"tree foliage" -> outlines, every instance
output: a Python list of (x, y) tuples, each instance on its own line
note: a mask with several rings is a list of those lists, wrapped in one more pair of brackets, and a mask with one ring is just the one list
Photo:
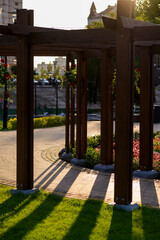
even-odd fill
[(104, 28), (104, 25), (102, 21), (93, 21), (92, 23), (86, 26), (87, 29), (91, 29), (100, 28)]
[(153, 23), (160, 24), (160, 0), (137, 0), (136, 5), (136, 18), (139, 20), (141, 20)]
[(53, 66), (50, 61), (49, 64), (47, 66), (47, 70), (48, 72), (52, 72), (53, 70)]

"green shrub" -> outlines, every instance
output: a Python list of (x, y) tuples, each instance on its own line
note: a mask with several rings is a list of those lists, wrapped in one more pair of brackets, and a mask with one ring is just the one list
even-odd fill
[[(34, 128), (38, 128), (53, 127), (60, 126), (65, 124), (65, 117), (55, 116), (51, 117), (47, 117), (35, 118), (33, 119), (34, 127)], [(16, 130), (17, 128), (17, 118), (12, 119), (12, 117), (8, 122), (8, 129), (11, 130)]]
[(93, 168), (95, 165), (100, 163), (100, 150), (95, 149), (91, 147), (89, 147), (88, 146), (87, 151), (85, 155), (86, 167), (89, 168)]
[(10, 118), (10, 120), (8, 122), (7, 128), (10, 130), (16, 130), (17, 128), (17, 118)]
[(101, 136), (99, 135), (94, 135), (96, 136), (91, 136), (87, 138), (87, 146), (90, 147), (95, 148), (99, 146), (101, 141)]

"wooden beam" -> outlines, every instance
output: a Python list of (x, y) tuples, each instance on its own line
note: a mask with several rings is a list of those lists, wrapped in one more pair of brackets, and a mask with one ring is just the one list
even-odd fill
[(148, 27), (157, 26), (157, 24), (150, 23), (142, 21), (136, 20), (132, 18), (129, 18), (125, 16), (121, 16), (120, 19), (121, 19), (121, 23), (124, 29), (125, 28), (130, 29), (134, 29), (136, 27)]
[(141, 50), (140, 66), (141, 70), (140, 77), (140, 170), (144, 171), (151, 170), (152, 170), (153, 156), (153, 90), (154, 82), (152, 74), (152, 57), (150, 52), (150, 48), (146, 47), (142, 47)]
[(1, 47), (14, 46), (16, 47), (16, 38), (17, 37), (13, 36), (0, 35), (0, 45)]
[[(25, 36), (18, 36), (17, 39), (17, 188), (20, 190), (33, 189), (33, 56), (32, 47), (29, 46), (28, 42), (28, 38)], [(25, 21), (27, 15), (27, 11), (19, 13), (18, 21)]]
[(117, 20), (112, 18), (104, 17), (103, 15), (102, 20), (105, 28), (109, 30), (109, 29), (112, 30), (116, 30), (117, 28)]
[(116, 39), (116, 34), (114, 31), (110, 31), (105, 29), (86, 29), (84, 30), (58, 30), (51, 32), (43, 33), (45, 32), (37, 33), (31, 33), (30, 38), (31, 44), (56, 44), (79, 43), (86, 43), (90, 44), (95, 43), (105, 43), (103, 44), (110, 43), (114, 43)]
[(0, 25), (0, 34), (9, 35), (13, 34), (12, 33), (9, 27), (8, 26)]
[(156, 41), (160, 40), (160, 26), (158, 25), (156, 26), (148, 26), (138, 27), (134, 27), (136, 28), (132, 30), (132, 40), (135, 41)]
[[(28, 17), (25, 21), (25, 24), (8, 24), (8, 27), (10, 34), (17, 35), (29, 35), (31, 33), (38, 33), (42, 32), (46, 33), (49, 32), (53, 32), (57, 30), (60, 31), (62, 30), (50, 28), (36, 27), (28, 25), (25, 25), (29, 22)], [(33, 10), (29, 10), (27, 11), (31, 11)], [(21, 9), (24, 10), (26, 9)]]
[(113, 107), (112, 86), (112, 58), (110, 54), (110, 51), (103, 51), (103, 54), (101, 58), (101, 164), (107, 165), (112, 164), (113, 164)]
[(124, 29), (119, 28), (117, 34), (117, 49), (116, 62), (117, 68), (116, 66), (117, 71), (116, 84), (116, 121), (115, 132), (116, 138), (115, 143), (116, 147), (115, 160), (115, 193), (114, 197), (117, 204), (124, 204), (126, 205), (131, 203), (132, 199), (132, 161), (133, 139), (133, 72), (132, 65), (133, 57), (132, 52), (133, 48), (131, 40), (131, 34), (130, 30)]
[(2, 56), (16, 56), (17, 52), (16, 54), (16, 46), (12, 47), (13, 46), (5, 47), (1, 47), (0, 45), (0, 52)]

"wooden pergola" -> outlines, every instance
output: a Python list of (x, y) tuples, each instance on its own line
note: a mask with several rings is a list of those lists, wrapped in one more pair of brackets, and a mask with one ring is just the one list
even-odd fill
[[(17, 24), (10, 24), (7, 26), (0, 26), (0, 51), (3, 56), (17, 56), (17, 189), (24, 190), (33, 188), (33, 56), (67, 56), (67, 68), (69, 68), (69, 63), (74, 61), (73, 54), (77, 58), (77, 113), (76, 128), (77, 158), (81, 159), (84, 155), (86, 151), (87, 133), (87, 57), (97, 56), (101, 58), (101, 163), (107, 165), (113, 163), (113, 105), (111, 87), (112, 83), (113, 63), (113, 56), (116, 56), (117, 83), (116, 84), (116, 149), (115, 172), (115, 203), (129, 205), (132, 201), (132, 160), (133, 138), (133, 92), (134, 70), (134, 59), (137, 48), (140, 52), (141, 72), (140, 123), (140, 170), (152, 170), (153, 148), (153, 87), (152, 62), (153, 54), (160, 53), (160, 26), (134, 20), (135, 10), (135, 2), (130, 0), (117, 0), (117, 20), (103, 18), (105, 29), (65, 30), (61, 30), (36, 27), (33, 26), (33, 11), (24, 9), (17, 11)], [(69, 145), (74, 146), (75, 133), (74, 132), (74, 109), (75, 101), (72, 89), (67, 86), (66, 91), (66, 151), (69, 152)], [(71, 95), (71, 126), (69, 123), (69, 95)]]

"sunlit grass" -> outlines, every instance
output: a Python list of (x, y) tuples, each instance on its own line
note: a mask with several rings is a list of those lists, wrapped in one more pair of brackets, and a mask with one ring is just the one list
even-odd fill
[(112, 206), (108, 206), (107, 204), (100, 201), (90, 200), (82, 201), (84, 200), (69, 199), (57, 196), (41, 191), (30, 196), (26, 196), (22, 194), (16, 195), (11, 195), (9, 192), (10, 187), (0, 186), (0, 239), (15, 240), (27, 239), (28, 240), (34, 239), (71, 240), (84, 240), (88, 239), (95, 240), (111, 239), (125, 240), (136, 239), (138, 240), (149, 239), (160, 240), (160, 210), (152, 208), (142, 207), (132, 212), (126, 212), (114, 209)]

